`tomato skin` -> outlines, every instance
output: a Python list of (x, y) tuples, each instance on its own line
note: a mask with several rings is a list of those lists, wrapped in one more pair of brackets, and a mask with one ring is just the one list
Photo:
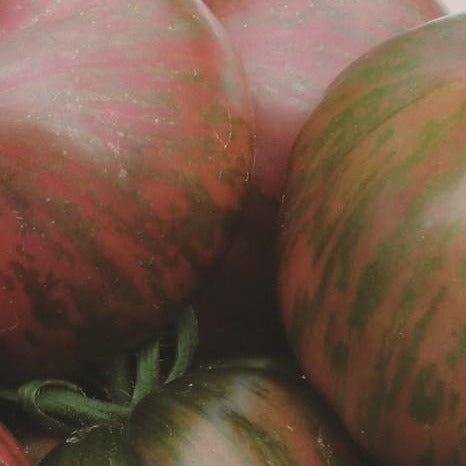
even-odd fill
[(198, 298), (195, 306), (200, 315), (202, 338), (201, 344), (206, 352), (221, 351), (233, 352), (239, 346), (237, 341), (254, 351), (282, 351), (284, 347), (276, 303), (276, 241), (278, 226), (277, 213), (292, 144), (306, 119), (321, 99), (328, 85), (345, 66), (376, 44), (396, 34), (443, 14), (440, 6), (432, 0), (313, 0), (205, 0), (228, 31), (243, 61), (252, 93), (256, 120), (256, 157), (251, 182), (252, 195), (246, 206), (246, 212), (239, 231), (227, 256)]
[(157, 331), (165, 322), (171, 319), (203, 280), (206, 272), (225, 250), (245, 199), (252, 158), (252, 127), (251, 106), (241, 66), (223, 30), (200, 0), (127, 2), (118, 0), (42, 1), (21, 2), (23, 15), (0, 9), (0, 81), (1, 95), (0, 138), (0, 226), (3, 244), (0, 256), (0, 346), (1, 380), (46, 375), (58, 375), (91, 361), (98, 361), (116, 349), (132, 346)]
[(405, 30), (419, 25), (444, 13), (437, 2), (430, 0), (339, 1), (319, 0), (311, 2), (303, 0), (206, 0), (206, 2), (228, 31), (243, 61), (252, 91), (257, 125), (257, 154), (254, 173), (255, 181), (263, 192), (276, 198), (280, 197), (292, 145), (306, 119), (321, 99), (327, 87), (340, 72), (355, 59), (377, 44)]
[(313, 466), (345, 465), (354, 466), (367, 464), (358, 455), (334, 419), (308, 389), (297, 381), (295, 372), (284, 372), (276, 362), (260, 360), (203, 365), (187, 376), (167, 386), (160, 392), (148, 396), (138, 404), (124, 427), (97, 427), (76, 435), (44, 459), (43, 466), (87, 466), (108, 462), (109, 454), (114, 465), (177, 465), (206, 466), (210, 465)]
[(466, 91), (465, 15), (440, 19), (383, 44), (354, 63), (339, 76), (304, 127), (294, 149), (283, 212), (280, 272), (280, 300), (289, 338), (306, 374), (337, 410), (350, 432), (384, 465), (415, 466), (454, 466), (466, 463), (466, 452), (463, 433), (466, 386), (463, 370), (465, 323), (464, 267), (466, 254), (464, 197), (466, 174), (464, 131)]
[(17, 442), (4, 425), (0, 425), (0, 464), (3, 466), (30, 466), (30, 464), (27, 460), (22, 450)]

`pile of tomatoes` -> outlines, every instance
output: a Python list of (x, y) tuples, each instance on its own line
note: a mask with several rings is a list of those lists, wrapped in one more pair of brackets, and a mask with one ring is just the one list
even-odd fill
[[(331, 153), (316, 172), (331, 175), (343, 169), (328, 161), (360, 143), (358, 128), (338, 133), (357, 114), (331, 113), (353, 90), (350, 70), (336, 78), (349, 64), (355, 75), (366, 66), (363, 55), (382, 42), (444, 14), (433, 0), (71, 0), (0, 0), (0, 384), (0, 419), (6, 426), (0, 439), (0, 463), (10, 466), (198, 465), (329, 466), (338, 465), (457, 466), (466, 461), (464, 450), (451, 457), (438, 457), (432, 442), (421, 453), (391, 455), (366, 438), (354, 421), (362, 407), (342, 402), (358, 398), (326, 365), (327, 353), (336, 374), (348, 365), (350, 339), (335, 314), (351, 293), (334, 306), (329, 288), (344, 274), (344, 257), (318, 263), (336, 229), (326, 219), (344, 209), (345, 198), (327, 210), (308, 211), (322, 191), (326, 208), (333, 189), (311, 192), (309, 147)], [(304, 329), (329, 301), (329, 309), (313, 345), (303, 341)], [(426, 371), (420, 394), (430, 401), (440, 389)], [(386, 67), (396, 69), (401, 52), (386, 47)], [(383, 69), (372, 66), (367, 82), (383, 78)], [(348, 245), (360, 227), (346, 231)], [(406, 443), (418, 441), (417, 433), (411, 429)], [(307, 239), (316, 246), (311, 260)], [(450, 406), (462, 394), (449, 394)], [(339, 90), (344, 82), (350, 90), (344, 96)], [(385, 104), (373, 108), (374, 119)], [(317, 264), (310, 274), (308, 263)]]

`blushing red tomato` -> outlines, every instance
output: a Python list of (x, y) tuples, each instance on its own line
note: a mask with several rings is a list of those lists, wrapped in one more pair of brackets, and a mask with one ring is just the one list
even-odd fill
[(41, 464), (45, 466), (94, 466), (108, 464), (131, 466), (224, 466), (368, 466), (333, 415), (296, 375), (294, 371), (286, 370), (278, 361), (249, 359), (242, 361), (226, 361), (222, 363), (204, 364), (158, 391), (148, 395), (137, 404), (123, 425), (93, 426), (76, 432), (48, 455)]
[(121, 0), (48, 0), (13, 2), (0, 0), (0, 230), (2, 234), (0, 256), (0, 380), (66, 372), (90, 360), (100, 360), (115, 348), (128, 347), (152, 334), (169, 319), (199, 285), (205, 272), (225, 249), (232, 227), (240, 213), (251, 166), (251, 109), (242, 70), (223, 29), (199, 0), (166, 0), (129, 2)]

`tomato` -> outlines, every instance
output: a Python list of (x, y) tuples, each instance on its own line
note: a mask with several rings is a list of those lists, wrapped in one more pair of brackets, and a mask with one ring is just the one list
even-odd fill
[(432, 0), (229, 0), (205, 0), (207, 4), (227, 29), (244, 63), (253, 97), (257, 132), (256, 141), (257, 153), (251, 182), (253, 193), (249, 200), (241, 227), (227, 256), (197, 300), (196, 306), (201, 318), (202, 345), (206, 351), (217, 351), (221, 348), (233, 351), (240, 345), (256, 350), (283, 348), (276, 308), (275, 278), (276, 274), (275, 251), (278, 202), (281, 195), (291, 147), (300, 129), (308, 116), (317, 105), (328, 85), (345, 66), (376, 44), (400, 32), (442, 14), (440, 6)]
[(252, 157), (251, 107), (242, 69), (222, 28), (200, 0), (143, 0), (136, 2), (117, 0), (48, 0), (13, 2), (0, 0), (0, 229), (3, 235), (0, 256), (0, 379), (17, 380), (34, 376), (68, 373), (90, 361), (98, 361), (117, 348), (128, 347), (150, 336), (173, 317), (202, 281), (206, 272), (224, 251), (245, 199)]
[(91, 466), (107, 464), (129, 465), (175, 465), (206, 466), (210, 465), (325, 466), (335, 465), (356, 466), (365, 464), (332, 416), (306, 386), (299, 383), (295, 373), (286, 369), (278, 361), (249, 359), (242, 361), (231, 361), (220, 363), (202, 364), (187, 375), (142, 399), (123, 426), (93, 426), (85, 430), (76, 432), (42, 462), (42, 466)]
[(338, 77), (304, 128), (294, 148), (283, 210), (283, 229), (281, 239), (280, 290), (282, 310), (289, 337), (306, 374), (335, 407), (353, 436), (385, 465), (410, 466), (454, 466), (466, 464), (465, 424), (466, 382), (464, 375), (466, 331), (465, 265), (466, 261), (466, 145), (464, 135), (466, 124), (466, 15), (437, 20), (388, 42), (362, 57)]
[(30, 466), (30, 464), (27, 460), (22, 451), (18, 443), (6, 428), (2, 425), (0, 425), (0, 465), (5, 466)]

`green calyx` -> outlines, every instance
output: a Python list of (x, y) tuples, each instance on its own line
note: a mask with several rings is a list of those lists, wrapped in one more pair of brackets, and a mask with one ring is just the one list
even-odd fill
[(186, 308), (180, 315), (176, 324), (176, 342), (172, 365), (168, 372), (162, 368), (161, 345), (162, 336), (149, 342), (135, 353), (127, 353), (119, 355), (112, 360), (100, 375), (104, 382), (103, 397), (89, 396), (80, 386), (63, 380), (47, 379), (32, 380), (14, 388), (0, 388), (0, 399), (15, 403), (45, 429), (58, 434), (69, 434), (77, 429), (99, 425), (111, 425), (123, 423), (140, 400), (149, 394), (159, 390), (164, 386), (182, 376), (188, 368), (196, 350), (198, 341), (198, 321), (192, 308)]

